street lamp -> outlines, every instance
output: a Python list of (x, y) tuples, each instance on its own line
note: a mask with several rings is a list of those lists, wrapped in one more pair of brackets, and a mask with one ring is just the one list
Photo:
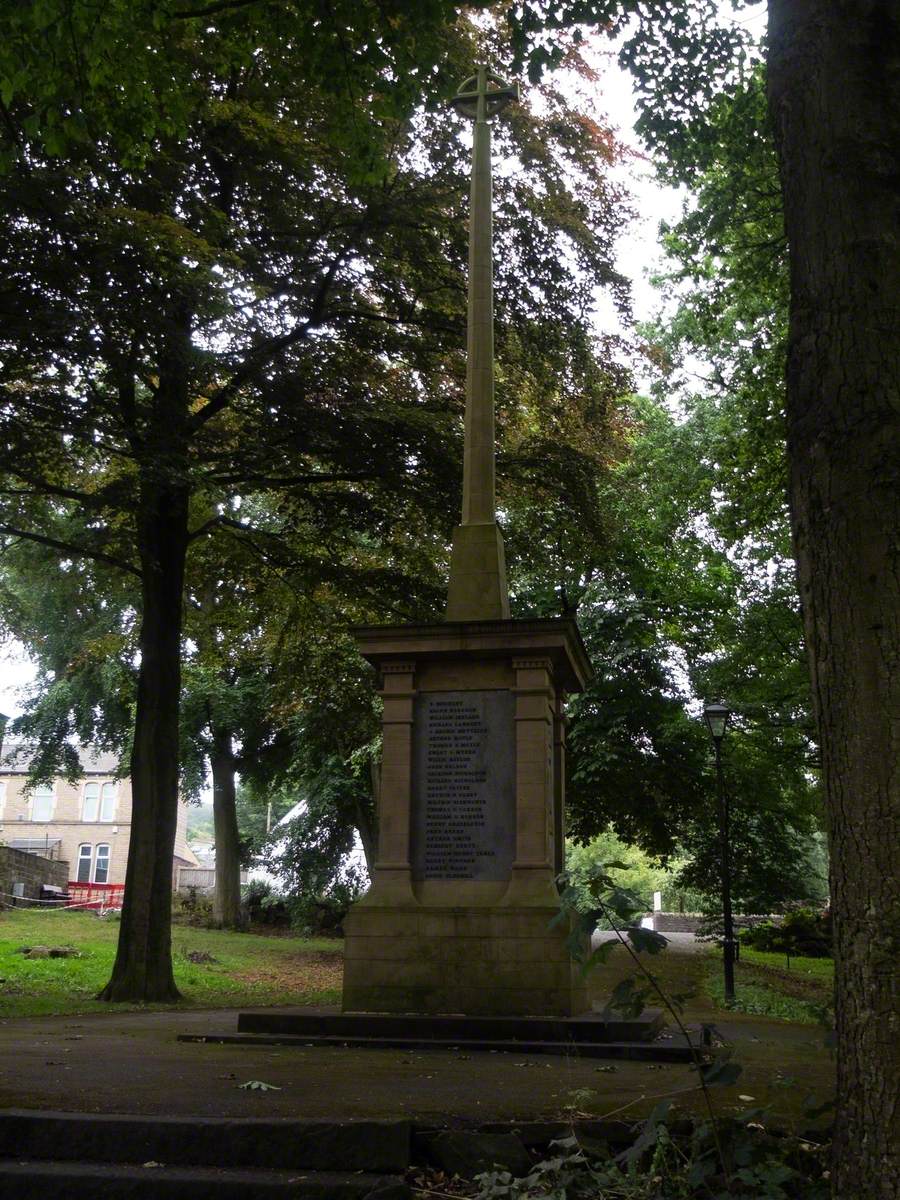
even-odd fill
[(707, 703), (704, 708), (704, 720), (714, 744), (716, 768), (721, 860), (721, 885), (724, 939), (724, 997), (727, 1004), (735, 999), (734, 976), (735, 945), (731, 904), (731, 876), (728, 809), (725, 793), (721, 757), (721, 745), (730, 715), (728, 707), (720, 703)]

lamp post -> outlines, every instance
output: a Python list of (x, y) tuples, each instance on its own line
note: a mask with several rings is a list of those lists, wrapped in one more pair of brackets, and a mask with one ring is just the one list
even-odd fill
[(731, 875), (728, 808), (725, 794), (721, 756), (721, 745), (730, 715), (728, 707), (720, 703), (707, 703), (704, 708), (704, 720), (714, 744), (716, 766), (721, 866), (721, 890), (723, 917), (724, 943), (724, 997), (727, 1004), (735, 999), (734, 976), (735, 945), (731, 903)]

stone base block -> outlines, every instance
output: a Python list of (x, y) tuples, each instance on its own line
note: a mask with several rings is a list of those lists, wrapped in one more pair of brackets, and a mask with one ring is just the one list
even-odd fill
[(395, 909), (358, 905), (345, 919), (343, 1011), (361, 1012), (535, 1016), (572, 1016), (587, 1010), (586, 988), (567, 944), (569, 929), (563, 925), (550, 926), (558, 914), (558, 908), (447, 908)]
[(510, 615), (504, 551), (501, 533), (496, 522), (479, 524), (458, 525), (453, 532), (450, 579), (447, 614), (447, 621), (508, 620)]

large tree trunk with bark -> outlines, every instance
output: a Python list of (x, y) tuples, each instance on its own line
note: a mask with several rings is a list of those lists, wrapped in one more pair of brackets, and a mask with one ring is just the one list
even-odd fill
[(179, 999), (171, 962), (171, 919), (173, 854), (176, 830), (179, 774), (179, 722), (183, 585), (187, 545), (188, 489), (167, 486), (162, 471), (148, 471), (141, 481), (138, 521), (143, 577), (138, 691), (131, 771), (133, 802), (130, 844), (117, 954), (111, 978), (98, 998), (111, 1001), (167, 1002)]
[(235, 767), (231, 734), (220, 726), (212, 730), (212, 748), (210, 756), (213, 786), (213, 805), (215, 848), (215, 890), (213, 904), (213, 918), (216, 925), (223, 928), (240, 929), (243, 925), (240, 890), (240, 860), (239, 835), (236, 811)]
[(835, 935), (838, 1092), (832, 1195), (843, 1200), (895, 1200), (900, 1194), (900, 692), (900, 7), (895, 0), (770, 0), (769, 99), (779, 149), (791, 269), (791, 304), (788, 370), (788, 428), (793, 530), (821, 747), (830, 830)]

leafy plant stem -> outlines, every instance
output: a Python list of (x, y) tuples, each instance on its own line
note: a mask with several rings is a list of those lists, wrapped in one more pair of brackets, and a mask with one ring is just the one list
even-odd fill
[(680, 1015), (655, 977), (643, 964), (635, 951), (621, 931), (611, 909), (598, 898), (597, 903), (610, 925), (618, 940), (622, 944), (633, 961), (637, 969), (649, 982), (675, 1023), (684, 1038), (692, 1056), (707, 1110), (709, 1115), (717, 1153), (722, 1169), (728, 1192), (732, 1194), (732, 1185), (731, 1176), (722, 1147), (717, 1118), (708, 1087), (703, 1077), (703, 1062)]

